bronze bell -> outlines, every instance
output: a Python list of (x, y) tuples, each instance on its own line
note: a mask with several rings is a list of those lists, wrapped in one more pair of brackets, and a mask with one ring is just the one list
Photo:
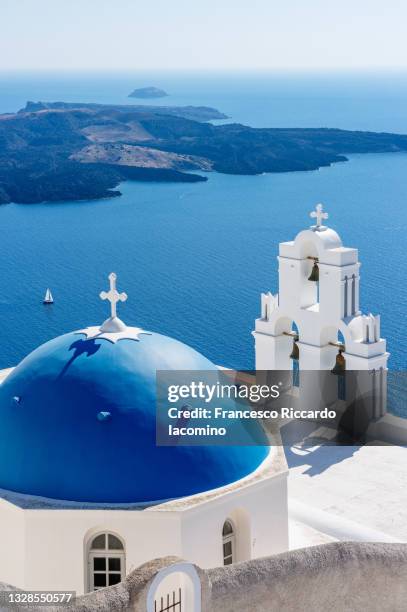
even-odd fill
[(309, 281), (319, 282), (319, 269), (318, 265), (316, 261), (315, 260), (310, 275), (308, 278)]
[(336, 356), (336, 361), (331, 373), (342, 376), (345, 374), (346, 364), (345, 358), (342, 356), (343, 349), (339, 349), (338, 353)]
[(297, 344), (298, 339), (298, 335), (293, 338), (293, 345), (292, 350), (290, 355), (290, 359), (297, 360), (299, 360), (299, 348)]

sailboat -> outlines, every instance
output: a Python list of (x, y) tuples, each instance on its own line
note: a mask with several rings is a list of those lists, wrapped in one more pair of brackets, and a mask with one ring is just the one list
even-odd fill
[(47, 288), (43, 301), (44, 304), (53, 304), (54, 302), (54, 300), (51, 292), (49, 288)]

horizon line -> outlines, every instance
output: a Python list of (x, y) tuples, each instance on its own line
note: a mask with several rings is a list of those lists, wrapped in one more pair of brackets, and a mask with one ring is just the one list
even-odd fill
[(298, 66), (276, 67), (170, 67), (149, 67), (145, 68), (135, 67), (57, 67), (0, 67), (0, 73), (7, 73), (42, 72), (50, 73), (61, 72), (65, 73), (72, 72), (79, 73), (95, 72), (114, 73), (145, 72), (200, 72), (223, 73), (227, 72), (240, 73), (260, 72), (263, 73), (283, 72), (308, 73), (312, 72), (316, 73), (357, 72), (407, 72), (407, 65), (405, 66), (338, 66), (332, 67), (326, 66), (312, 67)]

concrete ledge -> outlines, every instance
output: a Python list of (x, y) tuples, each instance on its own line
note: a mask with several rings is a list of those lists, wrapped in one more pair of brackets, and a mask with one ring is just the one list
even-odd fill
[(371, 542), (402, 543), (403, 540), (377, 530), (366, 527), (358, 523), (305, 504), (293, 499), (289, 499), (288, 506), (290, 519), (291, 518), (307, 525), (319, 532), (337, 540), (344, 541), (365, 542)]

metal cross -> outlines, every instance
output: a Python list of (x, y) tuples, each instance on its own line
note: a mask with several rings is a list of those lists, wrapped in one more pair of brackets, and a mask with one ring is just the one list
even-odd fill
[(108, 292), (104, 291), (100, 292), (100, 298), (103, 300), (108, 300), (111, 305), (111, 318), (115, 318), (117, 315), (116, 309), (116, 305), (118, 301), (125, 302), (127, 299), (127, 294), (123, 292), (119, 293), (116, 288), (116, 283), (117, 275), (113, 272), (108, 276), (110, 283), (110, 289)]
[(322, 221), (326, 219), (328, 219), (329, 216), (327, 212), (323, 212), (323, 205), (321, 204), (317, 204), (316, 206), (316, 210), (311, 212), (310, 215), (311, 218), (316, 218), (316, 227), (321, 227), (322, 225)]

